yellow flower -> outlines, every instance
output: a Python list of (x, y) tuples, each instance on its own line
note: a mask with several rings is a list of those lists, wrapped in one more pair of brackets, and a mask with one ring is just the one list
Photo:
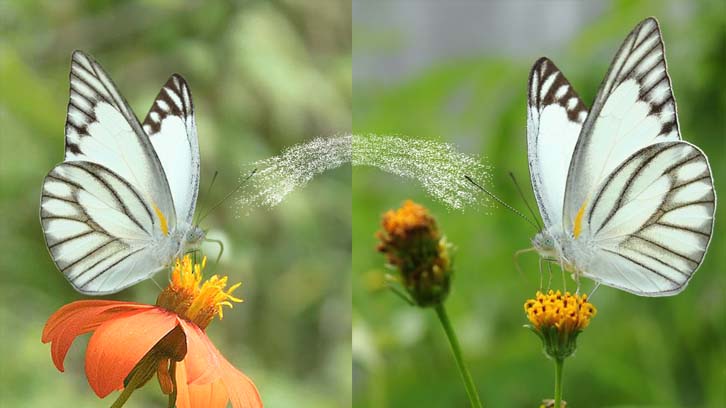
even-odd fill
[(576, 338), (588, 325), (597, 312), (596, 308), (587, 300), (587, 295), (573, 295), (568, 292), (564, 294), (550, 290), (547, 294), (537, 292), (534, 299), (527, 300), (524, 305), (524, 310), (531, 324), (530, 328), (542, 339), (546, 355), (556, 359), (562, 359), (574, 353), (576, 346)]
[(202, 283), (202, 272), (206, 265), (206, 257), (203, 258), (201, 264), (194, 263), (188, 254), (182, 260), (177, 259), (171, 273), (171, 282), (157, 298), (157, 305), (174, 312), (190, 321), (194, 322), (202, 329), (206, 328), (216, 314), (223, 318), (223, 306), (233, 307), (232, 302), (242, 302), (242, 300), (233, 296), (232, 292), (242, 284), (240, 282), (225, 290), (227, 283), (227, 276), (221, 277), (214, 275)]
[(449, 253), (450, 247), (445, 238), (440, 236), (435, 220), (428, 212), (427, 208), (408, 200), (397, 210), (390, 210), (384, 214), (382, 222), (383, 230), (378, 232), (377, 236), (380, 240), (378, 250), (386, 255), (388, 262), (399, 270), (404, 286), (418, 306), (429, 306), (440, 304), (448, 295), (450, 284), (450, 279), (453, 272)]
[(571, 295), (568, 291), (564, 295), (559, 291), (555, 292), (550, 290), (547, 295), (540, 292), (536, 293), (535, 299), (530, 299), (525, 302), (524, 308), (531, 323), (538, 329), (540, 329), (545, 326), (555, 326), (560, 330), (571, 331), (578, 331), (587, 327), (591, 319), (596, 313), (595, 307), (587, 301), (587, 295)]

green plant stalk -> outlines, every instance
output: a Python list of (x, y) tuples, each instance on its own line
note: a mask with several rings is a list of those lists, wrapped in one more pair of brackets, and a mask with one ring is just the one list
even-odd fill
[(563, 390), (563, 383), (562, 379), (563, 375), (563, 371), (564, 359), (556, 358), (555, 361), (555, 383), (554, 406), (557, 408), (561, 408), (562, 404)]
[(464, 363), (460, 346), (455, 332), (450, 322), (443, 303), (441, 303), (435, 306), (435, 310), (449, 341), (455, 360), (466, 389), (466, 391), (470, 401), (471, 407), (478, 408), (482, 408), (483, 406), (476, 388), (469, 372)]

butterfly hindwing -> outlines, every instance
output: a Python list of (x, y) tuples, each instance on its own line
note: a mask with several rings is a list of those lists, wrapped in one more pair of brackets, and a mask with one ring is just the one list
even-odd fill
[(70, 98), (66, 126), (66, 144), (65, 161), (86, 161), (100, 164), (137, 188), (139, 192), (146, 201), (159, 209), (170, 225), (176, 225), (176, 217), (172, 196), (161, 164), (147, 136), (133, 113), (108, 76), (99, 64), (89, 56), (79, 51), (74, 51), (72, 58), (70, 81)]
[[(682, 290), (703, 259), (711, 237), (715, 210), (715, 197), (712, 174), (706, 156), (696, 147), (685, 141), (659, 143), (648, 146), (635, 153), (611, 174), (601, 188), (588, 212), (584, 216), (584, 234), (589, 235), (599, 251), (609, 252), (608, 258), (619, 266), (611, 270), (593, 265), (584, 274), (609, 285), (622, 288), (643, 295), (659, 295), (672, 294)], [(647, 283), (636, 286), (628, 285), (628, 280), (640, 280)], [(627, 271), (625, 275), (617, 277), (617, 270)], [(613, 261), (613, 256), (621, 259)]]
[(116, 292), (153, 274), (162, 266), (152, 252), (152, 241), (157, 222), (152, 210), (133, 186), (110, 170), (96, 163), (76, 161), (60, 163), (45, 177), (41, 199), (41, 220), (47, 245), (57, 267), (77, 290), (83, 293), (96, 295)]
[(565, 191), (565, 183), (570, 160), (581, 129), (582, 124), (587, 116), (587, 109), (569, 82), (551, 60), (542, 57), (534, 65), (530, 73), (529, 84), (527, 135), (529, 169), (536, 200), (546, 228), (555, 225), (560, 225)]
[(148, 135), (164, 170), (174, 202), (176, 213), (180, 223), (191, 225), (198, 193), (200, 164), (198, 141), (191, 92), (187, 82), (179, 74), (173, 74), (161, 89), (143, 123), (143, 129)]
[(658, 24), (654, 18), (648, 18), (636, 26), (621, 46), (601, 86), (591, 110), (583, 125), (580, 137), (573, 154), (567, 179), (563, 217), (566, 229), (572, 231), (574, 220), (581, 209), (591, 204), (595, 192), (608, 175), (634, 152), (644, 147), (655, 143), (680, 140), (675, 103), (667, 70), (663, 45)]

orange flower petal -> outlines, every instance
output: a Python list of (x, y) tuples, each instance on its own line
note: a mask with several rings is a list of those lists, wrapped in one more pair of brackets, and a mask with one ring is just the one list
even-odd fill
[(184, 359), (186, 370), (188, 383), (193, 384), (206, 384), (217, 380), (220, 376), (220, 364), (217, 357), (216, 349), (210, 349), (208, 345), (212, 342), (202, 340), (208, 338), (204, 332), (195, 324), (180, 319), (181, 326), (185, 333), (187, 341), (187, 354)]
[(214, 382), (200, 385), (194, 384), (188, 384), (186, 369), (184, 362), (177, 363), (176, 373), (177, 385), (177, 393), (176, 408), (193, 408), (197, 407), (212, 408), (225, 408), (229, 399), (226, 388), (222, 382), (221, 378)]
[(225, 386), (231, 402), (234, 408), (251, 408), (264, 407), (258, 391), (251, 379), (238, 370), (220, 354), (217, 354), (222, 362), (222, 381)]
[[(217, 383), (221, 382), (234, 408), (255, 408), (263, 406), (259, 393), (252, 381), (228, 362), (206, 335), (198, 326), (182, 321), (181, 325), (187, 337), (187, 354), (185, 358), (187, 381), (190, 391), (198, 387), (206, 384), (211, 384), (211, 389), (204, 391), (217, 396)], [(208, 367), (215, 372), (210, 373), (201, 366), (205, 360)], [(191, 364), (197, 365), (194, 372)], [(198, 375), (195, 380), (192, 374)], [(200, 390), (200, 395), (206, 395)]]
[(51, 342), (51, 353), (53, 362), (59, 371), (64, 372), (63, 362), (72, 343), (77, 336), (92, 331), (105, 322), (124, 314), (135, 313), (147, 310), (154, 306), (135, 303), (104, 300), (83, 300), (64, 305), (49, 318), (44, 328), (41, 340), (45, 343)]
[(163, 337), (177, 326), (178, 320), (175, 314), (159, 308), (151, 308), (141, 313), (122, 316), (106, 322), (96, 329), (88, 344), (86, 355), (86, 373), (89, 383), (96, 394), (102, 398), (106, 396), (113, 391), (123, 387), (123, 382), (132, 369), (151, 348)]

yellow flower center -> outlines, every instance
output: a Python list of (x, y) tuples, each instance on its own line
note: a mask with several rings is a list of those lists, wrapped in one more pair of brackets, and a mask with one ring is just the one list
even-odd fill
[(529, 320), (537, 330), (554, 326), (561, 332), (575, 332), (580, 331), (587, 327), (591, 319), (596, 315), (597, 311), (595, 307), (587, 301), (587, 295), (571, 295), (568, 291), (564, 295), (559, 291), (555, 292), (550, 290), (546, 295), (540, 292), (536, 293), (535, 299), (530, 299), (525, 302), (524, 309), (527, 314)]
[(195, 323), (203, 329), (211, 322), (215, 315), (219, 315), (220, 319), (223, 318), (223, 306), (233, 307), (232, 302), (242, 302), (242, 300), (233, 296), (232, 292), (239, 287), (241, 283), (234, 284), (225, 291), (227, 284), (227, 276), (221, 277), (214, 275), (202, 283), (202, 272), (206, 265), (206, 257), (203, 258), (201, 264), (193, 262), (191, 256), (187, 255), (182, 259), (177, 259), (171, 273), (171, 281), (158, 297), (157, 304)]

